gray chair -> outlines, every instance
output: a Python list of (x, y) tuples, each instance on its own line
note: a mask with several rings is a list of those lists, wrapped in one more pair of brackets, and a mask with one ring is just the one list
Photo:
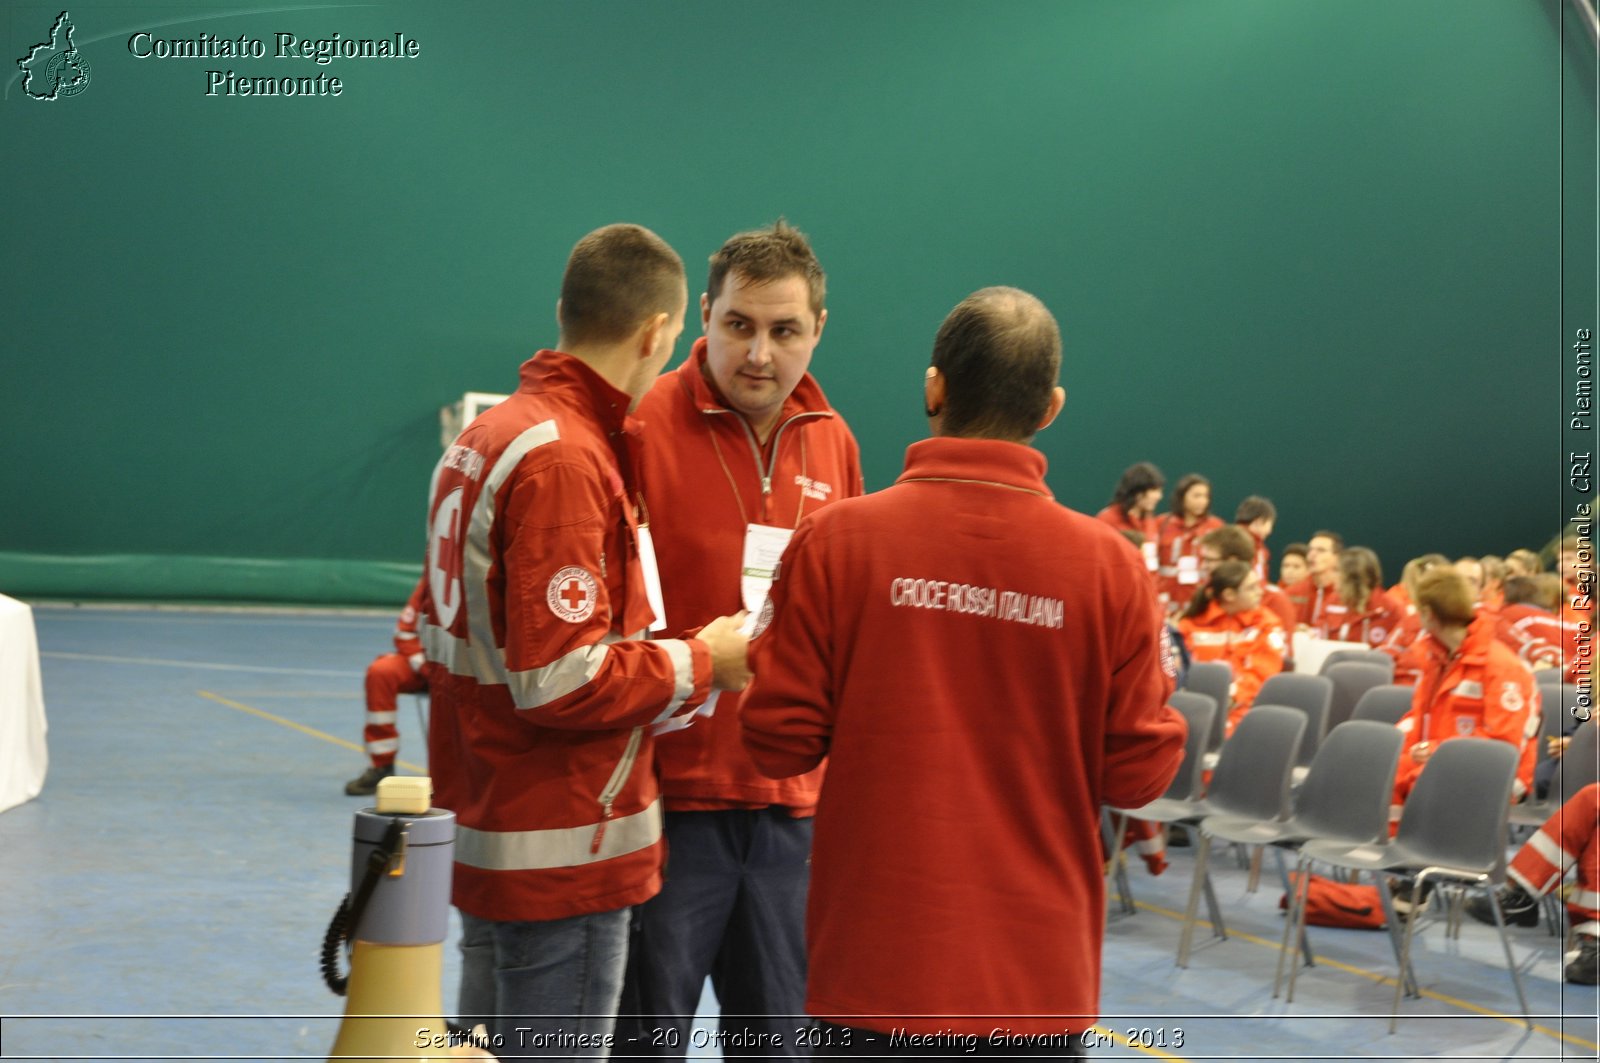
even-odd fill
[(1384, 682), (1393, 682), (1395, 659), (1383, 651), (1374, 649), (1368, 650), (1344, 649), (1330, 652), (1320, 666), (1318, 674), (1327, 675), (1332, 667), (1339, 664), (1352, 662), (1367, 664), (1386, 669), (1387, 676)]
[[(1130, 814), (1149, 820), (1179, 824), (1192, 829), (1209, 815), (1225, 815), (1261, 820), (1286, 818), (1289, 812), (1290, 777), (1306, 727), (1305, 714), (1280, 706), (1255, 706), (1245, 715), (1223, 746), (1204, 799), (1172, 801), (1161, 799)], [(1197, 860), (1186, 919), (1192, 924), (1200, 896), (1205, 895), (1215, 934), (1226, 938), (1226, 927), (1209, 880)], [(1186, 951), (1179, 954), (1179, 965), (1187, 965)]]
[(1395, 684), (1390, 684), (1373, 688), (1364, 693), (1352, 713), (1351, 720), (1371, 720), (1396, 725), (1410, 710), (1414, 694), (1414, 687)]
[[(1168, 703), (1184, 717), (1188, 730), (1183, 759), (1175, 776), (1161, 800), (1184, 801), (1200, 797), (1203, 791), (1203, 757), (1213, 718), (1217, 712), (1216, 701), (1208, 695), (1188, 690), (1174, 691)], [(1139, 818), (1136, 812), (1122, 815), (1112, 830), (1109, 813), (1104, 819), (1103, 827), (1111, 857), (1109, 864), (1121, 910), (1129, 915), (1136, 911), (1132, 897), (1123, 849), (1128, 814)]]
[[(1389, 809), (1403, 737), (1396, 728), (1374, 721), (1350, 721), (1331, 730), (1316, 754), (1302, 786), (1293, 795), (1293, 814), (1288, 820), (1210, 816), (1200, 822), (1201, 842), (1197, 857), (1198, 873), (1204, 873), (1212, 839), (1252, 846), (1272, 846), (1286, 895), (1295, 895), (1284, 865), (1283, 850), (1296, 848), (1312, 838), (1360, 844), (1387, 840)], [(1288, 933), (1295, 920), (1292, 910), (1285, 924), (1285, 936), (1275, 977), (1273, 995), (1277, 997), (1283, 974), (1283, 955), (1289, 951)], [(1186, 957), (1193, 924), (1186, 921), (1180, 955)], [(1308, 964), (1312, 962), (1308, 941), (1300, 942)]]
[(1538, 669), (1533, 673), (1537, 684), (1542, 687), (1563, 685), (1564, 679), (1564, 671), (1559, 668)]
[[(1382, 877), (1386, 871), (1416, 875), (1413, 892), (1422, 897), (1430, 880), (1451, 880), (1488, 891), (1510, 974), (1529, 1030), (1533, 1029), (1531, 1015), (1505, 931), (1504, 920), (1494, 889), (1504, 878), (1508, 810), (1519, 756), (1515, 746), (1491, 739), (1461, 738), (1440, 743), (1426, 764), (1404, 806), (1395, 839), (1386, 846), (1312, 840), (1302, 847), (1299, 862), (1300, 888), (1293, 908), (1303, 935), (1305, 872), (1312, 862), (1322, 862), (1354, 872), (1368, 871), (1375, 879), (1392, 938), (1399, 924)], [(1390, 1030), (1396, 1029), (1402, 993), (1420, 996), (1410, 962), (1411, 940), (1421, 912), (1414, 911), (1406, 922), (1400, 953)], [(1290, 996), (1298, 967), (1297, 957), (1290, 957)]]
[(1368, 689), (1393, 683), (1392, 661), (1389, 667), (1358, 661), (1346, 661), (1323, 669), (1320, 674), (1329, 679), (1333, 685), (1326, 727), (1328, 733), (1353, 717), (1354, 709)]
[(1307, 726), (1304, 739), (1301, 744), (1298, 763), (1302, 766), (1309, 764), (1326, 730), (1334, 683), (1325, 676), (1290, 673), (1280, 673), (1267, 679), (1257, 694), (1250, 711), (1265, 705), (1282, 706), (1300, 711), (1307, 716)]
[(1217, 712), (1214, 716), (1206, 747), (1207, 751), (1214, 751), (1220, 748), (1231, 703), (1231, 690), (1233, 679), (1231, 667), (1225, 662), (1199, 662), (1191, 664), (1184, 681), (1184, 689), (1209, 695), (1213, 698), (1217, 706)]
[(1534, 794), (1527, 794), (1522, 803), (1513, 807), (1510, 819), (1513, 826), (1537, 826), (1562, 803), (1554, 775), (1559, 766), (1553, 763), (1552, 748), (1556, 740), (1573, 732), (1578, 722), (1572, 712), (1580, 703), (1583, 693), (1580, 687), (1570, 684), (1550, 685), (1539, 687), (1542, 703), (1542, 715), (1537, 742), (1535, 779), (1547, 779), (1549, 783), (1545, 799), (1537, 799)]
[[(1536, 830), (1580, 790), (1586, 786), (1600, 781), (1600, 724), (1592, 720), (1579, 725), (1553, 772), (1548, 798), (1540, 803), (1514, 805), (1510, 811), (1509, 823), (1514, 827)], [(1542, 898), (1550, 933), (1555, 936), (1564, 919), (1565, 907), (1556, 892), (1552, 891)]]

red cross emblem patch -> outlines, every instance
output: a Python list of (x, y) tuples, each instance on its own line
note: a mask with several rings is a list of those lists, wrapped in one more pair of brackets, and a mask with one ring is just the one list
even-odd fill
[(547, 602), (553, 613), (562, 620), (571, 623), (580, 623), (586, 620), (594, 613), (598, 594), (598, 585), (593, 575), (580, 566), (566, 566), (556, 572), (550, 581), (547, 590)]

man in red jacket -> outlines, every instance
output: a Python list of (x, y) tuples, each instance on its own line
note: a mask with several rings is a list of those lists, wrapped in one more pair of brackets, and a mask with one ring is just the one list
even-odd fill
[(399, 694), (426, 692), (428, 683), (421, 672), (424, 656), (417, 634), (418, 616), (426, 586), (426, 576), (418, 582), (398, 619), (393, 637), (395, 652), (377, 656), (365, 673), (365, 706), (364, 745), (371, 763), (368, 769), (345, 785), (346, 795), (361, 796), (374, 794), (379, 781), (394, 774), (394, 764), (398, 751), (397, 703)]
[(1059, 331), (1047, 308), (1025, 291), (991, 287), (966, 298), (946, 319), (935, 342), (924, 395), (934, 437), (910, 446), (904, 473), (885, 492), (837, 503), (805, 519), (788, 547), (772, 590), (772, 623), (750, 644), (755, 678), (743, 704), (744, 741), (759, 768), (776, 778), (792, 777), (829, 761), (817, 815), (807, 930), (809, 969), (806, 1010), (824, 1022), (814, 1037), (819, 1054), (953, 1054), (967, 1049), (1075, 1057), (1097, 1010), (1104, 911), (1098, 812), (1103, 804), (1139, 805), (1163, 793), (1182, 756), (1184, 722), (1164, 702), (1172, 683), (1161, 662), (1161, 615), (1139, 555), (1116, 530), (1056, 503), (1044, 481), (1045, 458), (1027, 443), (1061, 408)]
[[(684, 630), (743, 607), (759, 617), (778, 556), (801, 517), (863, 490), (857, 443), (807, 370), (826, 323), (824, 273), (805, 236), (781, 220), (770, 228), (733, 235), (712, 257), (700, 311), (705, 334), (682, 366), (660, 378), (638, 408), (650, 442), (643, 452), (644, 495), (660, 569), (668, 630)], [(656, 744), (669, 851), (663, 890), (637, 910), (622, 1012), (639, 1016), (630, 1051), (683, 1058), (689, 1045), (693, 1015), (709, 975), (719, 1002), (725, 1043), (750, 1056), (809, 1054), (793, 1035), (805, 992), (804, 920), (812, 826), (822, 769), (780, 781), (760, 774), (741, 745), (737, 705), (726, 699), (706, 706), (694, 727), (661, 735)]]
[(680, 258), (657, 235), (637, 225), (611, 225), (584, 236), (570, 255), (557, 308), (560, 350), (542, 350), (522, 366), (520, 389), (468, 426), (442, 456), (431, 485), (423, 636), (432, 701), (429, 748), (436, 804), (457, 813), (452, 900), (463, 921), (462, 1016), (469, 1026), (488, 1017), (497, 1044), (516, 1054), (605, 1055), (613, 1031), (625, 965), (630, 909), (659, 890), (664, 853), (660, 804), (648, 733), (651, 726), (694, 713), (713, 688), (739, 689), (747, 676), (739, 617), (718, 617), (692, 638), (645, 638), (653, 623), (647, 541), (638, 532), (635, 423), (629, 413), (668, 359), (682, 327), (687, 292)]
[(1338, 558), (1345, 545), (1342, 537), (1334, 532), (1320, 529), (1309, 538), (1306, 558), (1309, 575), (1299, 583), (1283, 588), (1298, 611), (1298, 625), (1321, 638), (1330, 638), (1328, 607), (1340, 605), (1338, 586)]

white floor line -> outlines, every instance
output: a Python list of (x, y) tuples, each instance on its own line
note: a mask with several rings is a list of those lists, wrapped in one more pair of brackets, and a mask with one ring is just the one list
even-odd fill
[(256, 665), (224, 664), (189, 661), (87, 654), (56, 651), (40, 651), (40, 658), (88, 661), (104, 663), (135, 664), (183, 668), (188, 669), (245, 672), (310, 676), (327, 676), (359, 680), (365, 675), (363, 671), (352, 671), (279, 667)]

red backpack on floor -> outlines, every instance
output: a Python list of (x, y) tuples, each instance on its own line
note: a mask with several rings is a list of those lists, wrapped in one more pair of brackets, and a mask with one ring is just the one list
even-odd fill
[[(1385, 918), (1376, 886), (1338, 882), (1318, 875), (1311, 875), (1306, 900), (1306, 923), (1315, 926), (1367, 929), (1382, 929), (1385, 925)], [(1280, 909), (1287, 909), (1287, 895), (1278, 902)], [(1290, 874), (1291, 883), (1297, 885), (1299, 873)]]

